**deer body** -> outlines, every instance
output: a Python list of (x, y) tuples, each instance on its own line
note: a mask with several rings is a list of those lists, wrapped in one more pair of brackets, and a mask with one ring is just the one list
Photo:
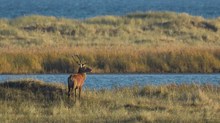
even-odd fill
[(78, 73), (77, 74), (73, 74), (69, 76), (68, 81), (68, 86), (74, 88), (72, 89), (76, 89), (82, 87), (86, 78), (86, 74)]
[(79, 58), (80, 62), (81, 63), (78, 63), (80, 66), (78, 70), (78, 73), (74, 74), (71, 74), (68, 78), (68, 97), (70, 97), (70, 94), (73, 89), (75, 94), (75, 100), (76, 98), (76, 90), (79, 89), (79, 99), (81, 94), (81, 93), (83, 85), (84, 85), (84, 81), (86, 80), (86, 74), (87, 72), (91, 72), (92, 70), (91, 68), (87, 67), (85, 67), (85, 64), (82, 64), (80, 58), (77, 56)]

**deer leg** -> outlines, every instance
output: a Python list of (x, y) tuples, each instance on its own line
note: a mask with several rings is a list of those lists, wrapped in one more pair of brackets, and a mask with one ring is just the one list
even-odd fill
[(68, 85), (68, 98), (69, 96), (70, 98), (71, 92), (73, 89), (74, 88), (70, 85)]
[(79, 87), (79, 100), (81, 96), (81, 93), (82, 87)]
[(71, 93), (71, 92), (73, 89), (73, 83), (71, 79), (71, 75), (69, 78), (68, 76), (68, 97), (70, 97)]
[(71, 89), (68, 85), (68, 99), (70, 97), (70, 93)]
[(77, 96), (76, 92), (77, 88), (74, 89), (75, 97), (75, 102), (77, 97)]

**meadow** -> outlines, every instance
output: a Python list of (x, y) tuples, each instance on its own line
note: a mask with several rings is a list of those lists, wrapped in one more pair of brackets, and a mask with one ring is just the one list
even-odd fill
[[(146, 13), (135, 13), (122, 16), (105, 16), (79, 20), (36, 15), (20, 17), (12, 19), (0, 19), (0, 74), (41, 73), (69, 73), (76, 72), (78, 67), (72, 57), (75, 54), (79, 54), (89, 66), (93, 68), (93, 73), (220, 73), (220, 18), (207, 19), (197, 16), (192, 16), (185, 13), (159, 12), (148, 12)], [(67, 97), (67, 88), (65, 85), (56, 83), (47, 83), (36, 80), (17, 80), (0, 83), (0, 122), (7, 122), (87, 122), (186, 122), (220, 122), (220, 89), (219, 85), (176, 84), (140, 86), (136, 85), (128, 87), (116, 87), (112, 89), (108, 89), (92, 90), (85, 88), (82, 94), (82, 99), (75, 102)]]
[(188, 122), (199, 122), (203, 123), (212, 122), (220, 122), (219, 116), (220, 114), (220, 85), (215, 85), (179, 84), (172, 84), (155, 86), (153, 85), (139, 87), (141, 86), (136, 85), (129, 87), (115, 88), (108, 90), (109, 89), (92, 90), (86, 89), (83, 91), (81, 100), (74, 102), (72, 97), (70, 98), (67, 97), (67, 88), (65, 85), (61, 84), (46, 83), (38, 80), (18, 80), (16, 81), (11, 81), (0, 83), (0, 116), (1, 122), (24, 122), (22, 123), (31, 122), (33, 123), (38, 122), (51, 122), (55, 123), (62, 122), (133, 122)]
[(78, 53), (93, 69), (93, 73), (216, 73), (220, 72), (220, 24), (220, 18), (207, 19), (197, 16), (192, 16), (185, 13), (159, 12), (148, 12), (146, 13), (135, 13), (122, 16), (105, 16), (79, 20), (36, 15), (20, 17), (12, 19), (0, 18), (0, 73), (68, 73), (76, 71), (77, 66), (71, 56)]

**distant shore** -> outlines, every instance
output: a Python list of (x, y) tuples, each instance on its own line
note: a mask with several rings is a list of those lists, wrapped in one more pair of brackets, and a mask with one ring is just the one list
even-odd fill
[(13, 19), (0, 19), (0, 73), (3, 74), (9, 73), (13, 74), (46, 73), (69, 73), (76, 72), (77, 66), (71, 56), (78, 53), (93, 69), (95, 73), (220, 73), (220, 22), (218, 18), (214, 19), (206, 19), (201, 17), (189, 15), (185, 13), (161, 12), (149, 12), (147, 13), (136, 13), (123, 16), (108, 16), (96, 17), (83, 20), (78, 20), (35, 15), (22, 17)]

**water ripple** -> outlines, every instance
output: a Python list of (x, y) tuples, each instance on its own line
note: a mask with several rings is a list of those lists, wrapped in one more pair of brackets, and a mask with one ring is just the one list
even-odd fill
[[(85, 85), (87, 88), (94, 89), (109, 88), (129, 86), (136, 85), (157, 85), (173, 83), (181, 84), (183, 83), (190, 84), (188, 83), (208, 84), (220, 84), (220, 74), (91, 74), (87, 76), (87, 81), (86, 79)], [(67, 84), (67, 79), (69, 75), (70, 74), (44, 74), (28, 75), (24, 74), (26, 75), (0, 75), (0, 82), (22, 79), (34, 79), (41, 80), (47, 82), (57, 82)]]

